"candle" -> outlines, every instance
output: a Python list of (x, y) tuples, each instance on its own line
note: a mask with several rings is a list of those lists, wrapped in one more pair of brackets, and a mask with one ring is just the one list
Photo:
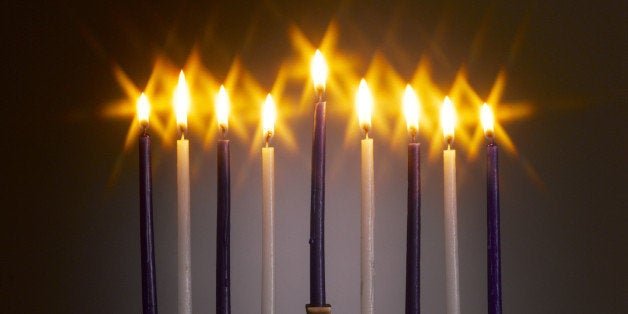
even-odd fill
[(142, 93), (137, 103), (137, 109), (139, 122), (141, 129), (141, 134), (139, 140), (140, 204), (140, 231), (141, 253), (142, 287), (142, 301), (144, 314), (157, 314), (156, 275), (154, 245), (153, 219), (152, 196), (151, 152), (151, 139), (148, 133), (149, 123), (149, 116), (150, 106), (147, 97)]
[(325, 118), (326, 105), (325, 98), (325, 82), (327, 74), (327, 66), (323, 57), (319, 50), (317, 50), (311, 64), (312, 75), (317, 96), (314, 112), (313, 139), (312, 144), (311, 187), (311, 206), (310, 237), (309, 241), (310, 247), (310, 302), (306, 307), (307, 313), (324, 313), (331, 312), (330, 306), (326, 304), (325, 295), (325, 277), (324, 238), (325, 181), (325, 135), (326, 131)]
[(455, 152), (451, 147), (454, 137), (454, 128), (456, 119), (454, 106), (447, 96), (441, 108), (441, 124), (443, 128), (443, 133), (447, 144), (447, 148), (444, 152), (443, 156), (444, 164), (444, 211), (446, 266), (446, 313), (451, 314), (460, 314), (459, 280), (458, 253), (457, 224), (457, 206), (456, 183)]
[(407, 214), (407, 232), (406, 255), (406, 281), (405, 314), (416, 314), (420, 313), (420, 252), (421, 210), (421, 192), (420, 169), (420, 143), (415, 142), (419, 127), (419, 105), (417, 96), (411, 86), (407, 85), (404, 95), (403, 102), (404, 113), (406, 118), (407, 127), (411, 137), (411, 141), (408, 145), (408, 166)]
[(262, 148), (262, 310), (262, 314), (274, 314), (274, 148), (268, 145), (274, 133), (274, 125), (276, 117), (276, 111), (275, 104), (270, 94), (268, 95), (262, 109), (262, 116), (263, 134), (266, 146)]
[(490, 140), (487, 149), (487, 265), (488, 313), (493, 314), (502, 314), (501, 289), (501, 260), (500, 237), (500, 216), (499, 195), (498, 172), (498, 148), (494, 141), (494, 117), (490, 107), (485, 103), (481, 109), (481, 119), (486, 137)]
[(373, 148), (373, 139), (369, 137), (369, 132), (371, 128), (371, 119), (373, 107), (373, 99), (366, 82), (363, 78), (359, 86), (356, 98), (356, 102), (360, 127), (364, 130), (365, 137), (361, 142), (361, 253), (361, 314), (374, 314), (374, 220), (375, 216), (374, 191), (374, 171)]
[(192, 304), (191, 259), (190, 213), (190, 190), (189, 167), (189, 142), (186, 137), (187, 135), (187, 115), (190, 104), (190, 98), (189, 89), (183, 71), (181, 71), (174, 98), (177, 123), (179, 132), (179, 138), (177, 141), (177, 175), (178, 197), (178, 306), (180, 314), (192, 314)]
[(217, 260), (216, 265), (216, 314), (226, 314), (231, 312), (230, 303), (230, 155), (229, 140), (226, 139), (226, 134), (228, 127), (229, 101), (227, 93), (223, 85), (220, 90), (216, 98), (216, 115), (219, 127), (222, 137), (217, 143), (217, 251), (216, 256)]

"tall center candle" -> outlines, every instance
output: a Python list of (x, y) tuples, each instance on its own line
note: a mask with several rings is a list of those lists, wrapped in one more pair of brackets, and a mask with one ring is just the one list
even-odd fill
[(443, 152), (444, 170), (444, 211), (446, 266), (446, 313), (451, 314), (460, 314), (459, 277), (458, 248), (457, 219), (457, 206), (455, 150), (451, 149), (454, 137), (455, 114), (455, 110), (449, 98), (446, 98), (441, 110), (441, 123), (443, 127), (443, 131), (447, 145), (447, 149)]
[(142, 280), (142, 301), (144, 314), (157, 314), (157, 309), (156, 277), (154, 243), (153, 222), (152, 193), (151, 154), (151, 139), (148, 133), (149, 103), (147, 97), (142, 93), (137, 105), (139, 122), (142, 132), (139, 140), (140, 204), (140, 226), (141, 258)]
[(190, 99), (189, 90), (182, 70), (175, 93), (175, 106), (179, 135), (177, 142), (177, 176), (178, 198), (178, 304), (179, 314), (192, 314), (192, 288), (191, 265), (190, 197), (189, 158), (189, 142), (186, 137), (187, 133), (187, 113), (189, 109)]
[(263, 134), (266, 146), (262, 148), (262, 310), (262, 314), (274, 314), (274, 148), (269, 145), (270, 140), (274, 133), (274, 123), (276, 116), (276, 111), (274, 102), (269, 93), (263, 106), (262, 113)]
[(307, 313), (326, 313), (331, 311), (330, 306), (326, 304), (325, 293), (325, 268), (324, 245), (324, 222), (325, 200), (325, 142), (326, 128), (325, 115), (326, 111), (325, 92), (325, 82), (327, 70), (326, 65), (321, 53), (317, 50), (312, 63), (312, 67), (316, 92), (318, 97), (316, 103), (315, 102), (312, 148), (311, 185), (311, 204), (310, 237), (309, 241), (310, 247), (310, 302), (306, 307)]
[(217, 226), (216, 279), (216, 314), (227, 314), (231, 312), (230, 303), (230, 155), (229, 140), (225, 139), (228, 125), (229, 100), (225, 89), (222, 85), (216, 100), (216, 114), (222, 138), (217, 143)]
[(365, 131), (365, 137), (361, 142), (361, 241), (361, 314), (374, 314), (374, 220), (375, 216), (374, 191), (374, 172), (373, 149), (373, 139), (368, 136), (371, 126), (371, 120), (373, 100), (366, 81), (363, 79), (359, 86), (356, 99), (360, 126)]
[(415, 142), (419, 127), (419, 109), (418, 99), (410, 85), (407, 85), (403, 100), (404, 112), (406, 117), (407, 125), (411, 137), (411, 141), (408, 145), (408, 166), (407, 212), (407, 232), (406, 255), (406, 281), (405, 314), (416, 314), (420, 313), (420, 263), (421, 199), (420, 160), (420, 143)]
[(500, 216), (498, 170), (498, 147), (495, 143), (494, 138), (494, 116), (489, 106), (485, 103), (481, 109), (481, 119), (484, 129), (485, 134), (490, 143), (487, 146), (487, 265), (488, 314), (502, 314), (501, 284), (501, 260), (500, 237)]

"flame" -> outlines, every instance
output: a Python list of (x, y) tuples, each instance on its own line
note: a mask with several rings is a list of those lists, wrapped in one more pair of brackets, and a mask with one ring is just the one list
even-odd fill
[(262, 126), (264, 137), (270, 138), (274, 133), (274, 127), (277, 115), (276, 105), (271, 95), (268, 94), (262, 108)]
[(150, 106), (150, 104), (147, 97), (143, 92), (140, 97), (139, 97), (136, 105), (138, 118), (140, 124), (148, 124), (149, 120)]
[(190, 106), (190, 95), (189, 88), (184, 75), (183, 71), (181, 71), (179, 76), (179, 80), (175, 92), (174, 101), (177, 124), (180, 126), (187, 127), (187, 116)]
[(359, 123), (361, 128), (368, 132), (371, 127), (371, 119), (373, 108), (373, 98), (365, 79), (362, 79), (359, 86), (356, 96), (356, 103), (358, 115)]
[(408, 84), (405, 90), (403, 100), (403, 108), (406, 119), (407, 125), (408, 130), (414, 134), (418, 133), (419, 125), (419, 103), (418, 98), (415, 92), (412, 87)]
[(454, 137), (454, 130), (456, 123), (456, 119), (457, 119), (455, 110), (454, 106), (449, 97), (445, 97), (443, 104), (441, 108), (440, 116), (440, 120), (443, 131), (443, 135), (448, 142), (452, 141)]
[(315, 90), (325, 90), (325, 84), (328, 73), (328, 67), (322, 54), (320, 50), (316, 50), (316, 52), (312, 60), (311, 65), (311, 72), (314, 83)]
[(484, 103), (481, 108), (481, 120), (484, 130), (485, 135), (488, 137), (492, 137), (494, 132), (494, 115), (492, 110), (488, 104)]
[(219, 92), (216, 97), (215, 102), (215, 106), (216, 114), (218, 125), (224, 132), (228, 127), (228, 120), (230, 108), (229, 97), (223, 85), (221, 85)]

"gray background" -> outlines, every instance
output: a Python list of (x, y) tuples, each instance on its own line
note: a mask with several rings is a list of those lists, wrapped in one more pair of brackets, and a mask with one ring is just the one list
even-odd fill
[[(270, 90), (283, 61), (300, 56), (290, 44), (289, 29), (296, 25), (316, 47), (333, 19), (337, 23), (339, 38), (335, 51), (353, 59), (352, 72), (337, 75), (363, 76), (378, 51), (405, 80), (410, 79), (423, 55), (429, 57), (433, 71), (431, 77), (442, 93), (447, 93), (459, 68), (466, 66), (470, 84), (482, 98), (487, 96), (500, 68), (508, 71), (503, 102), (528, 104), (532, 115), (502, 123), (519, 153), (501, 152), (503, 306), (506, 313), (618, 313), (627, 311), (626, 144), (626, 4), (620, 1), (371, 1), (263, 2), (141, 1), (100, 3), (59, 1), (45, 4), (12, 1), (2, 3), (3, 91), (1, 110), (4, 130), (2, 161), (0, 289), (0, 313), (137, 313), (141, 311), (137, 150), (135, 142), (123, 149), (133, 115), (113, 117), (102, 114), (112, 105), (128, 99), (111, 72), (118, 65), (140, 90), (145, 87), (157, 58), (164, 58), (180, 69), (195, 46), (201, 54), (200, 62), (221, 82), (237, 56), (263, 90)], [(295, 145), (276, 137), (276, 313), (301, 313), (308, 300), (309, 167), (312, 118), (301, 92), (309, 88), (307, 79), (293, 79), (284, 91), (279, 111), (296, 112), (284, 117), (277, 134), (292, 132)], [(336, 313), (359, 313), (359, 136), (352, 112), (352, 97), (344, 97), (329, 87), (326, 231), (327, 298)], [(389, 113), (374, 125), (376, 176), (376, 312), (402, 314), (404, 305), (406, 152), (404, 132), (394, 132), (398, 117)], [(234, 314), (259, 312), (261, 279), (260, 144), (255, 118), (240, 122), (240, 132), (232, 132), (232, 306)], [(474, 158), (470, 144), (458, 146), (458, 181), (461, 302), (463, 313), (486, 313), (485, 200), (483, 141), (478, 142)], [(215, 151), (212, 138), (205, 147), (202, 140), (209, 122), (191, 125), (193, 304), (196, 313), (214, 312), (215, 218)], [(175, 314), (177, 300), (175, 135), (153, 136), (155, 235), (159, 312)], [(444, 265), (441, 154), (426, 148), (441, 137), (421, 133), (423, 144), (422, 305), (423, 313), (444, 313)], [(245, 110), (257, 112), (257, 103), (233, 111), (234, 119)], [(399, 105), (394, 100), (379, 100), (378, 109)], [(203, 119), (214, 119), (209, 109)]]

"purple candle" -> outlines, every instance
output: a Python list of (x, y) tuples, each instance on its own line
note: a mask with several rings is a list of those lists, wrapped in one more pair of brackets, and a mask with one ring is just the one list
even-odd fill
[(408, 180), (407, 203), (407, 237), (406, 260), (406, 314), (411, 314), (420, 313), (420, 252), (421, 208), (420, 163), (420, 143), (408, 143)]
[(152, 195), (151, 154), (151, 139), (148, 133), (148, 125), (149, 105), (148, 100), (143, 93), (138, 101), (138, 114), (140, 125), (142, 131), (139, 141), (139, 169), (140, 175), (139, 179), (140, 191), (140, 231), (141, 253), (142, 287), (142, 301), (144, 314), (157, 314), (157, 308), (156, 277), (154, 245)]
[(498, 147), (494, 142), (494, 133), (493, 129), (494, 119), (492, 112), (487, 104), (483, 104), (481, 112), (481, 116), (486, 136), (490, 141), (487, 147), (487, 265), (488, 312), (491, 314), (502, 314), (501, 285), (501, 261), (500, 238), (500, 216), (499, 195), (498, 172)]
[(420, 251), (421, 209), (420, 155), (420, 143), (416, 143), (416, 136), (418, 132), (419, 112), (418, 99), (409, 84), (407, 85), (404, 97), (403, 105), (408, 127), (411, 137), (411, 141), (408, 145), (408, 179), (407, 202), (407, 237), (406, 260), (406, 281), (405, 314), (416, 314), (420, 313)]
[(325, 143), (326, 127), (325, 122), (326, 104), (324, 94), (324, 83), (327, 72), (323, 57), (318, 50), (313, 60), (312, 65), (315, 86), (318, 96), (314, 111), (314, 119), (312, 149), (311, 184), (311, 214), (310, 237), (309, 241), (310, 249), (310, 302), (306, 307), (308, 312), (314, 311), (314, 308), (330, 308), (326, 303), (325, 294), (325, 269), (324, 246), (324, 221), (325, 199)]
[(222, 85), (217, 98), (216, 111), (218, 122), (223, 139), (218, 140), (217, 147), (217, 251), (216, 256), (217, 260), (216, 265), (216, 314), (227, 314), (231, 312), (230, 303), (230, 155), (229, 140), (224, 139), (227, 130), (228, 112), (228, 96)]

